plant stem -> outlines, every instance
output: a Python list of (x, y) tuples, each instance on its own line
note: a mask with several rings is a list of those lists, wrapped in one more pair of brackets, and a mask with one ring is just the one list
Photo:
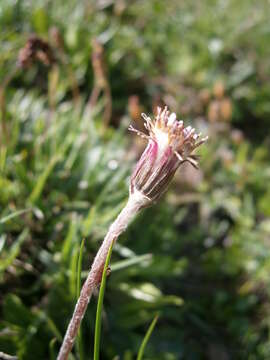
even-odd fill
[(94, 340), (94, 359), (92, 360), (99, 360), (100, 344), (101, 333), (102, 317), (103, 303), (105, 291), (106, 284), (107, 272), (110, 261), (111, 255), (112, 253), (113, 243), (112, 243), (109, 249), (109, 250), (104, 267), (102, 275), (102, 279), (100, 287), (99, 295), (98, 300), (96, 315), (95, 333)]
[(112, 243), (116, 241), (120, 234), (122, 234), (126, 229), (128, 225), (133, 219), (140, 209), (149, 205), (149, 199), (140, 193), (139, 192), (135, 192), (130, 195), (127, 203), (116, 219), (111, 225), (97, 254), (81, 291), (80, 296), (77, 302), (71, 319), (69, 324), (61, 347), (58, 355), (57, 360), (67, 360), (69, 354), (72, 349), (81, 322), (83, 318), (89, 302), (94, 290), (100, 284), (103, 270), (109, 249)]
[(159, 316), (159, 314), (157, 314), (154, 318), (147, 331), (140, 347), (139, 352), (137, 358), (137, 360), (142, 360), (143, 358), (144, 351), (147, 344), (153, 331)]

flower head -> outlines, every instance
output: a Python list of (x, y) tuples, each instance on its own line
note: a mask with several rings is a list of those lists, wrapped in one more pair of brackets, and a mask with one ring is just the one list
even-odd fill
[(130, 190), (131, 194), (137, 191), (141, 193), (151, 201), (158, 199), (165, 191), (179, 166), (186, 161), (197, 168), (198, 166), (197, 158), (192, 154), (195, 149), (206, 141), (207, 137), (201, 139), (201, 134), (197, 134), (191, 126), (185, 128), (183, 121), (177, 121), (175, 113), (170, 113), (166, 106), (162, 111), (161, 107), (157, 109), (157, 114), (154, 120), (144, 114), (141, 114), (145, 121), (144, 126), (149, 131), (149, 136), (143, 133), (130, 126), (129, 129), (135, 132), (142, 137), (148, 139), (148, 144), (145, 150), (137, 164), (131, 177)]

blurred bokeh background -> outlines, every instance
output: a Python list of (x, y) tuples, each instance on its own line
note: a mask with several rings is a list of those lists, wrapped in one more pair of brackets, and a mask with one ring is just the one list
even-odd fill
[[(147, 328), (156, 313), (160, 311), (160, 318), (145, 352), (145, 359), (152, 360), (242, 359), (253, 360), (270, 358), (270, 93), (270, 1), (232, 0), (147, 1), (137, 0), (58, 1), (46, 0), (1, 0), (0, 5), (0, 274), (0, 350), (23, 359), (55, 359), (76, 300), (76, 270), (81, 241), (85, 238), (83, 257), (83, 278), (88, 269), (108, 227), (127, 199), (129, 174), (146, 144), (127, 130), (129, 123), (142, 130), (141, 112), (155, 113), (156, 106), (165, 104), (181, 118), (209, 136), (210, 140), (200, 150), (200, 171), (189, 166), (183, 166), (177, 174), (168, 194), (155, 206), (144, 211), (121, 238), (113, 253), (112, 272), (106, 289), (101, 350), (102, 359), (134, 360)], [(83, 360), (92, 358), (96, 297), (89, 306), (82, 328)], [(72, 358), (80, 359), (76, 348)]]

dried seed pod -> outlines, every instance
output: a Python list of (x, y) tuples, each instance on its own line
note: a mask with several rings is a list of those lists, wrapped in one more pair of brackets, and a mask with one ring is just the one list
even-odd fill
[(206, 89), (202, 89), (199, 93), (199, 99), (202, 104), (202, 105), (206, 106), (209, 102), (211, 97), (211, 93), (210, 93), (209, 89), (205, 88)]
[(98, 40), (94, 38), (92, 41), (93, 50), (92, 55), (92, 64), (94, 72), (95, 80), (96, 84), (101, 87), (99, 88), (104, 88), (107, 83), (107, 78), (106, 73), (107, 75), (107, 70), (104, 57), (104, 49), (102, 45)]
[(92, 41), (92, 63), (94, 74), (94, 86), (92, 92), (88, 101), (88, 105), (91, 109), (95, 106), (99, 96), (103, 91), (105, 99), (104, 121), (105, 127), (109, 124), (112, 114), (112, 99), (110, 86), (108, 77), (107, 76), (107, 70), (104, 53), (104, 49), (102, 45), (95, 37)]
[(222, 120), (229, 122), (231, 120), (232, 116), (232, 103), (230, 99), (229, 98), (225, 98), (221, 100), (220, 105), (220, 113)]
[(214, 84), (213, 91), (214, 96), (218, 99), (222, 99), (224, 97), (225, 89), (224, 85), (222, 81), (218, 81)]
[(209, 121), (213, 123), (214, 122), (216, 122), (220, 120), (220, 102), (216, 100), (212, 100), (214, 101), (211, 101), (208, 107), (208, 109), (207, 116)]
[(142, 107), (141, 107), (139, 98), (137, 95), (133, 95), (128, 98), (128, 111), (131, 118), (135, 123), (139, 123), (140, 124), (142, 122), (141, 117)]
[(231, 138), (233, 142), (235, 145), (239, 145), (243, 142), (244, 138), (243, 132), (241, 130), (237, 129), (233, 129), (231, 132)]
[(35, 62), (40, 62), (46, 66), (51, 66), (55, 62), (55, 58), (53, 52), (53, 51), (48, 42), (35, 35), (31, 35), (22, 49), (20, 49), (18, 57), (18, 66), (22, 68), (27, 68), (31, 66)]

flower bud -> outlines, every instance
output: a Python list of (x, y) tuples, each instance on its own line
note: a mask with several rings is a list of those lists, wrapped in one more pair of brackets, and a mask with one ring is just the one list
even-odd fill
[(131, 194), (139, 192), (151, 201), (157, 200), (165, 191), (179, 166), (186, 161), (197, 168), (198, 164), (196, 158), (192, 153), (195, 149), (206, 141), (207, 137), (200, 139), (201, 134), (196, 134), (194, 129), (190, 126), (184, 127), (183, 121), (177, 121), (175, 113), (170, 113), (165, 106), (163, 112), (160, 107), (154, 120), (144, 114), (141, 114), (145, 121), (144, 125), (148, 131), (149, 135), (143, 133), (130, 126), (129, 129), (135, 132), (142, 137), (148, 139), (148, 144), (136, 166), (131, 177), (130, 190)]

